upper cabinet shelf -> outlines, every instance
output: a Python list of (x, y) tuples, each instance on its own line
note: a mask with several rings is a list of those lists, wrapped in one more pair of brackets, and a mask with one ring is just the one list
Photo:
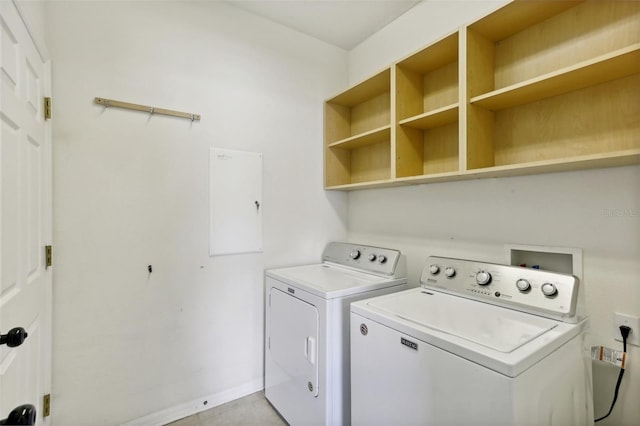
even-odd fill
[[(522, 170), (546, 172), (545, 161), (556, 170), (564, 165), (570, 170), (614, 163), (625, 164), (625, 154), (640, 148), (638, 115), (640, 111), (640, 2), (598, 0), (581, 2), (513, 2), (466, 28), (466, 48), (465, 57), (467, 69), (466, 120), (467, 138), (463, 141), (466, 151), (466, 171), (477, 171), (496, 168), (520, 174)], [(516, 25), (515, 29), (501, 28), (496, 17), (510, 16)], [(572, 161), (580, 158), (594, 158), (588, 161)]]
[(391, 179), (391, 69), (386, 69), (363, 82), (325, 102), (325, 186), (329, 187), (383, 181)]
[(344, 140), (357, 137), (382, 127), (390, 125), (391, 109), (390, 101), (391, 81), (391, 72), (389, 68), (374, 76), (349, 90), (336, 96), (325, 103), (325, 140), (328, 145)]
[(469, 25), (469, 28), (490, 40), (497, 42), (503, 40), (534, 26), (548, 19), (561, 14), (567, 10), (580, 4), (584, 0), (574, 0), (562, 1), (558, 0), (548, 1), (534, 1), (523, 0), (519, 1), (514, 1)]
[(591, 60), (581, 62), (575, 65), (566, 67), (557, 71), (516, 84), (472, 98), (470, 103), (495, 111), (517, 106), (570, 92), (631, 75), (640, 72), (640, 43), (600, 56)]
[(358, 134), (329, 144), (329, 148), (356, 149), (364, 146), (371, 145), (390, 140), (391, 128), (390, 124), (379, 128)]
[(449, 124), (456, 123), (458, 120), (458, 116), (459, 110), (458, 103), (449, 105), (433, 110), (399, 121), (399, 124), (417, 129), (426, 130), (435, 128)]
[(625, 165), (640, 163), (640, 52), (640, 2), (600, 0), (576, 1), (521, 1), (513, 2), (400, 60), (387, 69), (325, 102), (325, 188), (346, 190), (494, 176), (506, 176)]
[(459, 106), (460, 98), (459, 69), (459, 32), (455, 32), (435, 42), (421, 50), (398, 62), (395, 66), (395, 79), (396, 95), (395, 106), (396, 138), (396, 178), (427, 178), (459, 171)]

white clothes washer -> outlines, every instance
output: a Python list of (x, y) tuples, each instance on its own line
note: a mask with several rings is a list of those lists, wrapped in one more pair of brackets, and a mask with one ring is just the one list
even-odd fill
[(351, 412), (353, 425), (584, 425), (593, 424), (592, 376), (586, 318), (577, 317), (576, 310), (579, 281), (573, 276), (534, 269), (431, 256), (421, 274), (421, 287), (354, 303), (351, 307)]
[(354, 301), (407, 289), (406, 261), (399, 251), (392, 249), (334, 242), (328, 245), (323, 254), (323, 262), (319, 264), (271, 270), (266, 271), (265, 389), (265, 397), (289, 424), (350, 425), (349, 382), (349, 304)]

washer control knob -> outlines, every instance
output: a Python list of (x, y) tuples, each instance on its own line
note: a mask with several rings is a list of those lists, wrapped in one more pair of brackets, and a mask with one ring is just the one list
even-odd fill
[(440, 268), (438, 265), (434, 264), (433, 264), (429, 266), (429, 271), (431, 275), (436, 275), (440, 272)]
[(376, 260), (377, 256), (374, 254), (372, 253), (368, 255), (368, 260), (372, 262), (374, 262)]
[(486, 271), (482, 270), (476, 274), (476, 282), (480, 285), (485, 286), (483, 285), (487, 285), (490, 283), (492, 278), (490, 273)]
[(456, 272), (454, 267), (453, 267), (450, 266), (445, 268), (445, 274), (448, 278), (452, 278), (455, 276)]
[(531, 286), (528, 280), (524, 279), (518, 279), (516, 282), (516, 286), (520, 292), (526, 292), (530, 290)]
[(382, 264), (386, 262), (387, 261), (387, 257), (384, 255), (379, 255), (377, 259), (378, 259), (378, 263)]
[(361, 254), (359, 250), (355, 249), (350, 252), (350, 257), (355, 260), (359, 258)]
[(547, 282), (542, 285), (541, 288), (542, 293), (546, 296), (549, 297), (553, 296), (557, 294), (557, 289), (555, 285)]

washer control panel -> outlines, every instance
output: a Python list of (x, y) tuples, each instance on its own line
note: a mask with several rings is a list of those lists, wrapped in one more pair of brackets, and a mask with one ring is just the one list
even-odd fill
[(360, 269), (364, 271), (392, 276), (406, 276), (406, 268), (400, 251), (393, 249), (348, 243), (336, 242), (332, 242), (327, 245), (323, 255), (323, 261), (325, 261)]
[(423, 287), (514, 309), (532, 313), (568, 322), (577, 322), (576, 309), (579, 284), (579, 280), (571, 275), (535, 269), (467, 260), (432, 256), (428, 258), (421, 275), (420, 282)]

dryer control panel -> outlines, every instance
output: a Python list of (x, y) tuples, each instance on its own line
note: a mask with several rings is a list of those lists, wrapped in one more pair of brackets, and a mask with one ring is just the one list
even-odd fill
[(572, 323), (577, 322), (576, 311), (579, 281), (575, 276), (547, 271), (516, 266), (497, 264), (468, 260), (433, 256), (428, 258), (421, 275), (420, 282), (422, 287), (513, 309)]
[(393, 249), (341, 242), (332, 242), (327, 245), (323, 254), (323, 261), (350, 267), (363, 271), (397, 278), (406, 277), (406, 262), (400, 251)]

